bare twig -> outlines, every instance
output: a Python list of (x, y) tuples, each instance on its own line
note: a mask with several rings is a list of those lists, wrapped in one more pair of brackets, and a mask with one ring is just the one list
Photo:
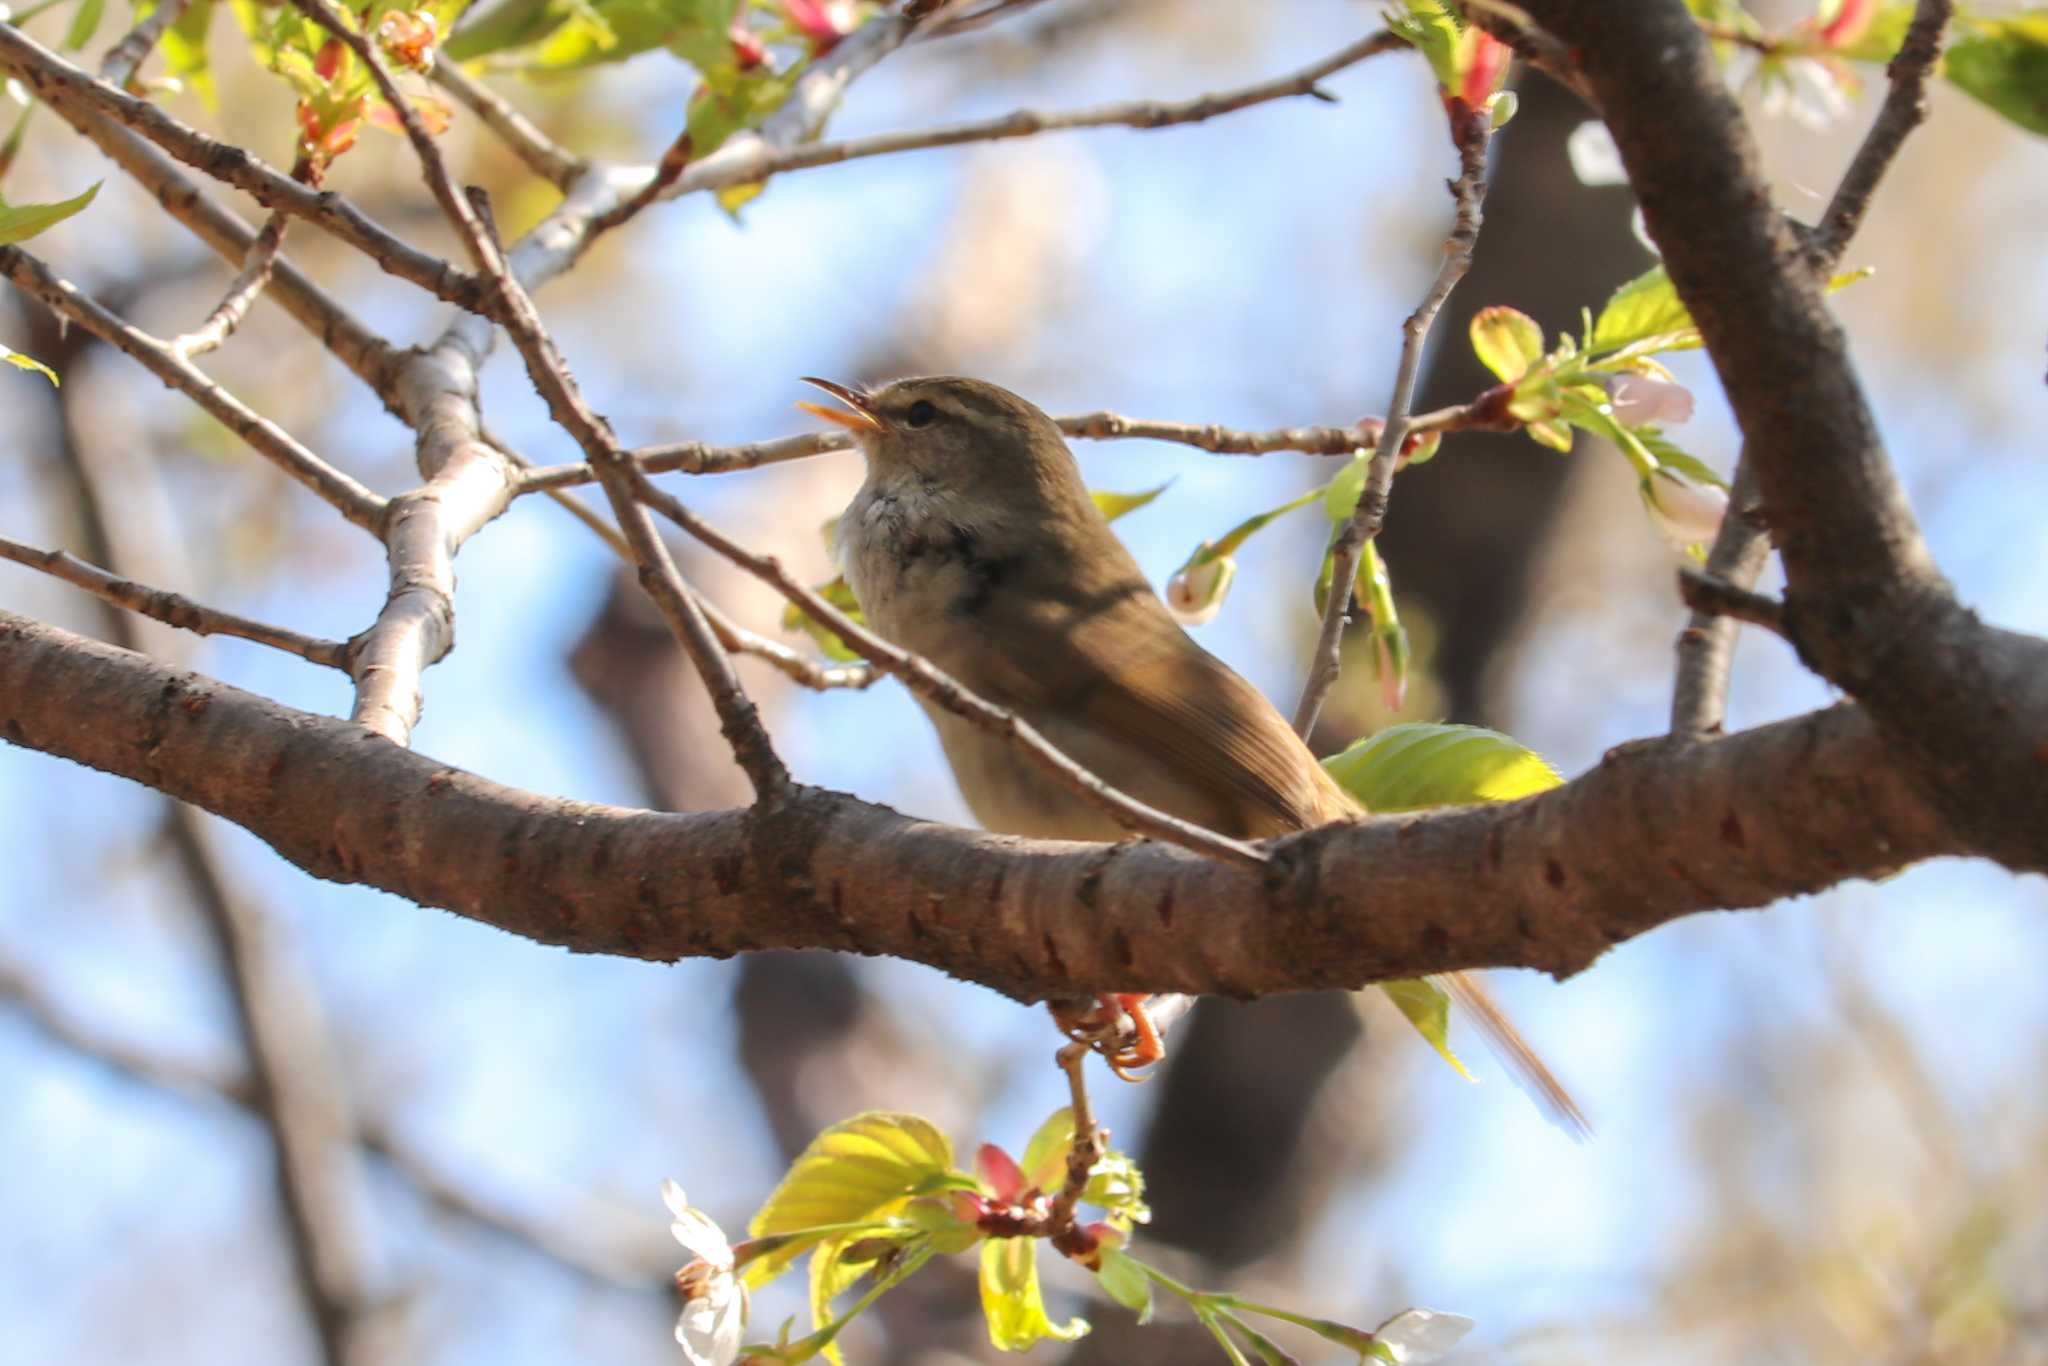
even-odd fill
[(1891, 87), (1877, 117), (1847, 169), (1807, 246), (1821, 271), (1832, 270), (1858, 228), (1882, 178), (1909, 135), (1928, 116), (1927, 83), (1940, 54), (1943, 36), (1954, 12), (1953, 0), (1920, 0), (1901, 47), (1886, 68)]
[(1341, 671), (1341, 635), (1349, 617), (1354, 581), (1364, 545), (1377, 536), (1385, 517), (1391, 485), (1410, 426), (1409, 409), (1428, 332), (1440, 308), (1469, 268), (1482, 220), (1482, 205), (1486, 188), (1485, 161), (1491, 130), (1490, 114), (1452, 98), (1445, 105), (1462, 172), (1449, 186), (1456, 205), (1454, 225), (1445, 243), (1444, 260), (1420, 306), (1405, 320), (1399, 366), (1386, 420), (1358, 503), (1334, 544), (1331, 587), (1306, 684), (1293, 720), (1297, 733), (1307, 737)]
[(150, 13), (106, 53), (99, 70), (100, 78), (116, 87), (127, 87), (142, 63), (161, 40), (164, 33), (184, 15), (191, 0), (163, 0)]
[[(860, 690), (872, 685), (881, 675), (865, 662), (829, 666), (739, 625), (706, 597), (698, 602), (721, 646), (731, 653), (752, 655), (767, 662), (799, 685), (819, 691), (843, 688)], [(635, 564), (632, 549), (618, 530), (597, 512), (565, 490), (551, 487), (545, 489), (547, 496), (594, 533), (626, 564)], [(508, 458), (523, 469), (532, 470), (530, 462), (501, 446)]]
[[(789, 788), (789, 775), (691, 588), (686, 584), (632, 489), (637, 471), (605, 421), (585, 402), (532, 302), (499, 245), (482, 191), (472, 191), (470, 197), (448, 206), (486, 277), (499, 286), (506, 330), (555, 421), (576, 439), (600, 477), (645, 586), (696, 666), (720, 718), (721, 729), (761, 803), (777, 802)], [(407, 127), (430, 184), (438, 188), (449, 183), (437, 149), (415, 117), (407, 119)], [(365, 55), (373, 70), (381, 72), (381, 62), (372, 52)], [(325, 6), (326, 0), (295, 0), (302, 5)]]
[[(625, 1249), (597, 1250), (575, 1234), (493, 1206), (445, 1174), (385, 1124), (365, 1118), (360, 1143), (432, 1206), (551, 1260), (572, 1275), (592, 1281), (638, 1290), (658, 1280), (665, 1268), (660, 1262), (639, 1269)], [(110, 1069), (130, 1081), (185, 1098), (211, 1099), (229, 1103), (260, 1121), (255, 1083), (246, 1072), (227, 1066), (171, 1057), (87, 1027), (42, 989), (34, 976), (17, 964), (0, 960), (0, 995), (49, 1042)]]
[(1068, 1077), (1074, 1132), (1065, 1178), (1047, 1210), (1047, 1227), (1055, 1247), (1065, 1252), (1062, 1241), (1074, 1237), (1074, 1212), (1105, 1149), (1104, 1136), (1096, 1120), (1086, 1083), (1085, 1062), (1092, 1048), (1084, 1042), (1072, 1042), (1059, 1049), (1055, 1060)]
[(1781, 636), (1786, 632), (1784, 604), (1779, 600), (1716, 577), (1704, 570), (1688, 565), (1680, 568), (1678, 576), (1681, 599), (1696, 611), (1712, 616), (1725, 617), (1759, 626)]
[[(219, 256), (239, 264), (245, 261), (259, 234), (237, 215), (215, 203), (163, 152), (120, 124), (83, 106), (57, 105), (56, 112), (130, 175), (171, 217), (187, 227)], [(277, 260), (269, 296), (349, 368), (389, 403), (393, 348), (361, 323), (287, 259)]]
[(639, 498), (706, 545), (768, 583), (842, 638), (845, 644), (877, 668), (896, 677), (920, 697), (1014, 743), (1024, 755), (1067, 788), (1109, 812), (1125, 828), (1219, 859), (1250, 867), (1264, 867), (1269, 858), (1255, 846), (1216, 834), (1138, 802), (1071, 760), (1024, 720), (978, 696), (921, 656), (903, 650), (856, 623), (788, 573), (776, 558), (754, 553), (712, 526), (635, 470), (632, 474)]
[(384, 270), (462, 308), (480, 312), (487, 305), (481, 281), (441, 259), (414, 248), (368, 218), (346, 198), (316, 192), (260, 161), (241, 147), (208, 138), (149, 103), (99, 81), (12, 27), (0, 24), (0, 65), (12, 70), (47, 104), (89, 109), (139, 133), (182, 162), (250, 194), (267, 208), (306, 219), (369, 257)]
[(484, 84), (468, 75), (456, 61), (436, 60), (431, 77), (490, 128), (532, 171), (563, 191), (583, 168), (582, 161), (552, 140), (513, 105)]
[(349, 521), (374, 533), (380, 531), (387, 505), (383, 499), (307, 449), (272, 422), (246, 407), (163, 341), (134, 328), (49, 271), (43, 263), (16, 246), (0, 247), (0, 274), (59, 313), (140, 362), (167, 385), (182, 392), (275, 465), (339, 511)]
[[(293, 1265), (324, 1361), (331, 1366), (366, 1366), (370, 1359), (365, 1329), (380, 1275), (348, 1097), (342, 1087), (315, 989), (289, 936), (264, 907), (235, 893), (218, 852), (216, 833), (204, 813), (187, 803), (165, 801), (165, 820), (180, 876), (218, 956), (224, 991), (234, 1014), (252, 1080), (252, 1107), (270, 1130), (274, 1144), (276, 1184)], [(78, 443), (67, 405), (60, 429), (87, 543), (94, 556), (119, 569), (131, 561), (146, 570), (168, 559), (161, 533), (136, 517), (124, 518), (118, 533), (104, 485), (150, 476), (135, 465), (107, 468), (107, 457)], [(144, 643), (134, 618), (109, 610), (108, 629), (122, 647), (138, 652)]]
[[(1054, 418), (1064, 435), (1093, 440), (1143, 439), (1189, 445), (1219, 455), (1258, 455), (1286, 451), (1328, 456), (1349, 456), (1378, 443), (1378, 424), (1370, 422), (1349, 427), (1299, 426), (1259, 431), (1200, 424), (1132, 418), (1105, 410)], [(727, 473), (854, 448), (852, 437), (836, 430), (730, 446), (688, 442), (637, 447), (629, 453), (645, 472)], [(1406, 431), (1411, 438), (1419, 433), (1490, 429), (1498, 425), (1472, 405), (1457, 405), (1412, 418)], [(593, 482), (596, 476), (587, 463), (534, 467), (520, 481), (521, 494)]]
[(59, 550), (44, 550), (0, 536), (0, 557), (42, 571), (80, 588), (110, 604), (131, 610), (166, 624), (202, 635), (216, 634), (236, 637), (275, 648), (329, 668), (346, 669), (347, 646), (341, 642), (324, 640), (206, 606), (174, 592), (154, 588), (108, 572)]
[(762, 146), (745, 156), (714, 156), (689, 167), (673, 180), (669, 196), (763, 181), (779, 173), (899, 152), (1025, 137), (1052, 131), (1117, 126), (1148, 130), (1203, 121), (1268, 101), (1303, 96), (1332, 100), (1318, 83), (1338, 71), (1380, 53), (1408, 46), (1391, 34), (1380, 31), (1287, 76), (1177, 102), (1136, 101), (1061, 112), (1018, 111), (993, 119), (835, 142), (796, 145), (778, 151)]
[[(1727, 690), (1739, 622), (1737, 617), (1710, 610), (1696, 610), (1679, 637), (1671, 719), (1672, 735), (1706, 736), (1720, 730), (1725, 719)], [(1727, 512), (1706, 560), (1705, 573), (1714, 580), (1744, 590), (1753, 584), (1770, 556), (1769, 536), (1760, 516), (1753, 472), (1745, 460), (1738, 460)]]
[(199, 327), (172, 340), (169, 344), (176, 353), (188, 359), (217, 348), (238, 328), (259, 295), (271, 280), (289, 221), (283, 213), (272, 213), (252, 245), (242, 269), (231, 282), (221, 301)]
[(610, 230), (627, 222), (665, 193), (681, 176), (689, 164), (693, 147), (692, 137), (686, 126), (675, 138), (659, 160), (652, 175), (641, 188), (595, 219), (591, 225), (592, 236)]

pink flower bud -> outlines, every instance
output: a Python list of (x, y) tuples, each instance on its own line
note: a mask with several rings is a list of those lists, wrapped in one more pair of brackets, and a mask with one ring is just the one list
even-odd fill
[(1646, 508), (1659, 533), (1678, 550), (1711, 542), (1718, 533), (1728, 505), (1727, 493), (1719, 487), (1694, 482), (1668, 468), (1658, 468), (1644, 479), (1640, 489)]
[(978, 1174), (994, 1199), (1005, 1204), (1016, 1204), (1021, 1198), (1024, 1182), (1023, 1174), (1015, 1161), (999, 1145), (983, 1144), (976, 1154), (976, 1168)]
[(1225, 555), (1200, 564), (1184, 565), (1169, 581), (1164, 597), (1170, 612), (1184, 625), (1195, 626), (1205, 624), (1216, 616), (1238, 570), (1233, 557)]
[(1674, 425), (1686, 422), (1693, 415), (1694, 399), (1689, 390), (1676, 383), (1631, 373), (1616, 376), (1608, 383), (1614, 418), (1625, 426), (1638, 426), (1647, 424)]

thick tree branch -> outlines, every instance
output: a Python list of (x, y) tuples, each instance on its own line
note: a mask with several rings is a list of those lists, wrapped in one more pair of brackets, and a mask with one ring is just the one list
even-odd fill
[(1526, 0), (1531, 15), (1568, 44), (1602, 108), (1672, 279), (1699, 326), (1742, 430), (1766, 517), (1786, 567), (1786, 632), (1807, 665), (1867, 706), (1874, 720), (1907, 751), (1911, 769), (1955, 823), (2011, 867), (2037, 860), (2048, 815), (2048, 642), (1987, 627), (1957, 601), (1928, 552), (1865, 401), (1841, 329), (1827, 310), (1807, 256), (1770, 196), (1746, 127), (1689, 12), (1676, 0), (1614, 6), (1594, 0)]
[[(1983, 852), (1918, 793), (1891, 745), (1858, 706), (1841, 706), (1716, 740), (1624, 746), (1573, 783), (1526, 801), (1340, 824), (1275, 843), (1269, 868), (1243, 871), (1157, 843), (1094, 845), (1017, 840), (914, 820), (848, 796), (798, 786), (773, 808), (686, 815), (631, 811), (521, 793), (398, 747), (365, 742), (368, 732), (22, 618), (0, 612), (0, 737), (145, 783), (243, 825), (314, 876), (367, 885), (574, 950), (664, 959), (794, 946), (906, 957), (1026, 1000), (1107, 989), (1256, 995), (1478, 967), (1523, 965), (1563, 975), (1583, 969), (1613, 944), (1695, 910), (1758, 906), (1941, 854)], [(2025, 869), (2048, 864), (2038, 845)]]

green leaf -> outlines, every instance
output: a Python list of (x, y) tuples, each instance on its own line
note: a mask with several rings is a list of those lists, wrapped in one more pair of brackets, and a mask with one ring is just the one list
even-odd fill
[[(850, 662), (861, 657), (845, 645), (838, 634), (811, 616), (794, 602), (785, 606), (781, 622), (782, 628), (787, 631), (801, 630), (810, 635), (828, 657), (839, 662)], [(846, 579), (841, 575), (814, 589), (826, 601), (856, 623), (865, 626), (865, 618)]]
[(1324, 508), (1328, 519), (1334, 526), (1341, 526), (1349, 521), (1361, 497), (1368, 476), (1371, 456), (1369, 452), (1361, 451), (1350, 459), (1329, 482), (1323, 490)]
[(1563, 780), (1543, 758), (1500, 732), (1467, 725), (1416, 722), (1390, 726), (1322, 762), (1338, 783), (1375, 813), (1382, 814), (1477, 802), (1512, 800), (1560, 785)]
[(505, 0), (478, 11), (475, 20), (461, 27), (442, 44), (441, 57), (462, 62), (468, 62), (509, 49), (543, 41), (570, 18), (570, 6), (562, 0)]
[(1384, 19), (1389, 30), (1421, 51), (1443, 88), (1452, 92), (1459, 89), (1458, 50), (1462, 29), (1458, 20), (1441, 0), (1406, 0), (1403, 13), (1389, 12)]
[(1541, 328), (1530, 316), (1510, 307), (1497, 305), (1482, 309), (1474, 316), (1470, 328), (1471, 343), (1478, 359), (1503, 382), (1517, 381), (1544, 357)]
[(1673, 469), (1695, 482), (1727, 490), (1728, 480), (1703, 461), (1682, 450), (1662, 435), (1658, 429), (1646, 427), (1636, 430), (1636, 436), (1655, 457), (1659, 465)]
[(96, 182), (88, 190), (70, 199), (54, 203), (11, 206), (0, 198), (0, 245), (16, 243), (32, 237), (59, 222), (83, 210), (94, 199), (102, 182)]
[(1527, 434), (1538, 443), (1567, 454), (1573, 447), (1573, 436), (1569, 426), (1559, 421), (1530, 422), (1524, 427)]
[(2048, 134), (2048, 13), (2038, 11), (2002, 20), (1974, 20), (1969, 24), (1973, 31), (1951, 44), (1944, 57), (1944, 73), (1952, 83), (2020, 127), (2037, 134)]
[[(802, 1153), (750, 1223), (748, 1232), (756, 1238), (820, 1226), (883, 1218), (903, 1208), (913, 1198), (971, 1180), (953, 1169), (951, 1146), (943, 1133), (918, 1116), (886, 1112), (867, 1112), (824, 1130)], [(782, 1272), (805, 1248), (799, 1244), (764, 1255), (748, 1264), (744, 1274), (749, 1284), (759, 1286)]]
[(1912, 0), (1894, 0), (1880, 6), (1858, 38), (1836, 49), (1837, 55), (1852, 61), (1884, 64), (1897, 54), (1902, 45), (1916, 8)]
[(1127, 1233), (1134, 1224), (1150, 1222), (1151, 1212), (1144, 1199), (1144, 1178), (1135, 1161), (1123, 1152), (1112, 1149), (1105, 1152), (1092, 1169), (1081, 1198), (1083, 1202), (1103, 1209), (1113, 1227)]
[(1607, 352), (1651, 337), (1684, 332), (1692, 327), (1691, 315), (1680, 300), (1663, 265), (1658, 265), (1618, 288), (1603, 307), (1587, 343), (1588, 352)]
[(1094, 1274), (1103, 1291), (1115, 1302), (1137, 1314), (1140, 1326), (1149, 1322), (1155, 1309), (1152, 1282), (1140, 1263), (1118, 1249), (1104, 1247), (1101, 1251), (1101, 1264)]
[(165, 33), (160, 45), (165, 57), (167, 72), (191, 90), (210, 113), (218, 111), (217, 89), (211, 73), (207, 42), (215, 7), (214, 0), (196, 0)]
[(1267, 1336), (1234, 1314), (1224, 1313), (1221, 1317), (1250, 1344), (1263, 1366), (1300, 1366), (1299, 1359), (1288, 1353)]
[(706, 70), (698, 90), (689, 103), (686, 120), (693, 159), (708, 156), (734, 134), (756, 127), (785, 103), (805, 65), (799, 62), (778, 73), (765, 64), (743, 73), (734, 68)]
[(982, 1244), (979, 1280), (983, 1308), (992, 1345), (1003, 1351), (1026, 1351), (1046, 1337), (1069, 1342), (1089, 1332), (1088, 1322), (1076, 1316), (1064, 1325), (1055, 1325), (1046, 1314), (1038, 1281), (1035, 1239), (1024, 1238), (989, 1239)]
[(1403, 979), (1382, 983), (1380, 987), (1421, 1036), (1466, 1080), (1476, 1080), (1449, 1045), (1449, 997), (1438, 985), (1425, 979)]
[(105, 14), (106, 0), (82, 0), (63, 41), (65, 49), (75, 51), (84, 47), (96, 33)]
[(56, 372), (45, 364), (23, 353), (14, 351), (0, 343), (0, 361), (16, 368), (38, 372), (48, 378), (52, 385), (61, 387), (61, 382)]
[(1127, 493), (1103, 490), (1091, 490), (1091, 498), (1105, 519), (1112, 522), (1147, 505), (1158, 497), (1173, 483), (1169, 480), (1151, 489), (1133, 493)]
[(1055, 1189), (1064, 1179), (1068, 1155), (1075, 1137), (1076, 1129), (1072, 1108), (1068, 1106), (1057, 1110), (1043, 1122), (1026, 1143), (1019, 1165), (1025, 1186), (1047, 1191)]

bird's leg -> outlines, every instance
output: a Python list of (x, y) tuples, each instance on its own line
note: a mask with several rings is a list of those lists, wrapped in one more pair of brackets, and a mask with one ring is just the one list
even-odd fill
[(1165, 1054), (1162, 1037), (1145, 1007), (1146, 993), (1101, 993), (1086, 1009), (1077, 1009), (1070, 1003), (1053, 1003), (1049, 1006), (1059, 1027), (1071, 1039), (1086, 1044), (1102, 1054), (1109, 1068), (1121, 1079), (1131, 1083), (1147, 1079), (1138, 1071), (1162, 1060)]

